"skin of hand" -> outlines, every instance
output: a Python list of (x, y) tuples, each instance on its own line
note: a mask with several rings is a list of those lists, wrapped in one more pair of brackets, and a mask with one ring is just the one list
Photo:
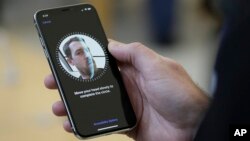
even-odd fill
[[(110, 52), (117, 60), (124, 83), (137, 118), (137, 127), (131, 131), (124, 133), (138, 141), (160, 141), (164, 140), (169, 141), (191, 141), (209, 104), (209, 99), (202, 90), (197, 87), (182, 66), (173, 60), (159, 55), (150, 49), (139, 43), (134, 43), (126, 44), (111, 40), (110, 39), (108, 48)], [(66, 111), (63, 102), (59, 101), (52, 106), (53, 113), (58, 116), (66, 116)], [(50, 75), (45, 78), (45, 86), (50, 89), (56, 89), (57, 87), (54, 79), (52, 75)], [(69, 121), (64, 122), (64, 129), (69, 132), (71, 132)]]

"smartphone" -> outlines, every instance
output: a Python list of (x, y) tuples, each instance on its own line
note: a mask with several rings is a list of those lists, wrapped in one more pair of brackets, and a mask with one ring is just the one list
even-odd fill
[(120, 74), (116, 61), (108, 51), (108, 42), (95, 8), (89, 4), (80, 4), (71, 6), (42, 10), (35, 13), (34, 18), (35, 25), (37, 29), (41, 43), (57, 84), (60, 95), (65, 106), (72, 129), (77, 137), (84, 139), (106, 134), (131, 130), (136, 124), (136, 118)]

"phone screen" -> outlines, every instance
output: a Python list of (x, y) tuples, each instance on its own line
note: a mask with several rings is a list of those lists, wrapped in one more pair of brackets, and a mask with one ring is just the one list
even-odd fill
[(62, 98), (66, 106), (72, 126), (73, 126), (76, 133), (82, 137), (87, 137), (129, 128), (132, 128), (136, 123), (135, 115), (123, 84), (121, 78), (115, 59), (111, 56), (107, 49), (108, 42), (94, 7), (87, 4), (61, 8), (39, 11), (35, 17), (37, 26), (40, 32), (41, 36), (53, 73), (56, 78)]

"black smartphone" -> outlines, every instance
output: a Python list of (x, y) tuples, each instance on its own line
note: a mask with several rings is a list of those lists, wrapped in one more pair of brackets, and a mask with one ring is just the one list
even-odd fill
[(34, 16), (35, 25), (37, 29), (43, 48), (58, 86), (60, 95), (65, 105), (72, 129), (76, 135), (82, 139), (84, 139), (101, 135), (124, 131), (132, 129), (136, 124), (136, 118), (124, 85), (115, 59), (112, 57), (107, 48), (108, 42), (95, 8), (90, 3), (50, 9), (38, 11)]

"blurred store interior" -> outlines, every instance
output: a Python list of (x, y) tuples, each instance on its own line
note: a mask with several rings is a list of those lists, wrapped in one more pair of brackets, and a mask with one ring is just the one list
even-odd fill
[[(74, 141), (79, 140), (73, 135), (65, 132), (62, 127), (62, 122), (67, 119), (54, 116), (51, 110), (51, 105), (56, 101), (60, 100), (57, 90), (49, 90), (44, 87), (43, 80), (46, 75), (50, 73), (49, 66), (45, 57), (33, 24), (33, 15), (38, 9), (42, 9), (86, 2), (93, 4), (97, 9), (105, 30), (108, 37), (125, 43), (136, 42), (140, 42), (162, 55), (176, 60), (181, 63), (198, 86), (208, 93), (210, 93), (210, 86), (216, 53), (219, 45), (220, 25), (220, 18), (216, 17), (211, 11), (206, 9), (205, 3), (200, 0), (180, 0), (167, 2), (163, 0), (164, 6), (157, 7), (157, 2), (162, 0), (93, 0), (86, 1), (74, 0), (69, 1), (65, 0), (0, 0), (0, 52), (1, 56), (0, 85), (1, 92), (0, 97), (0, 141), (42, 141), (46, 140), (61, 141)], [(116, 135), (118, 134), (92, 139), (91, 141), (126, 141), (133, 140), (123, 135)], [(157, 28), (166, 22), (167, 27)], [(165, 12), (171, 12), (167, 15), (159, 15)], [(164, 31), (170, 32), (167, 34), (159, 32)], [(169, 19), (164, 20), (164, 16)]]

